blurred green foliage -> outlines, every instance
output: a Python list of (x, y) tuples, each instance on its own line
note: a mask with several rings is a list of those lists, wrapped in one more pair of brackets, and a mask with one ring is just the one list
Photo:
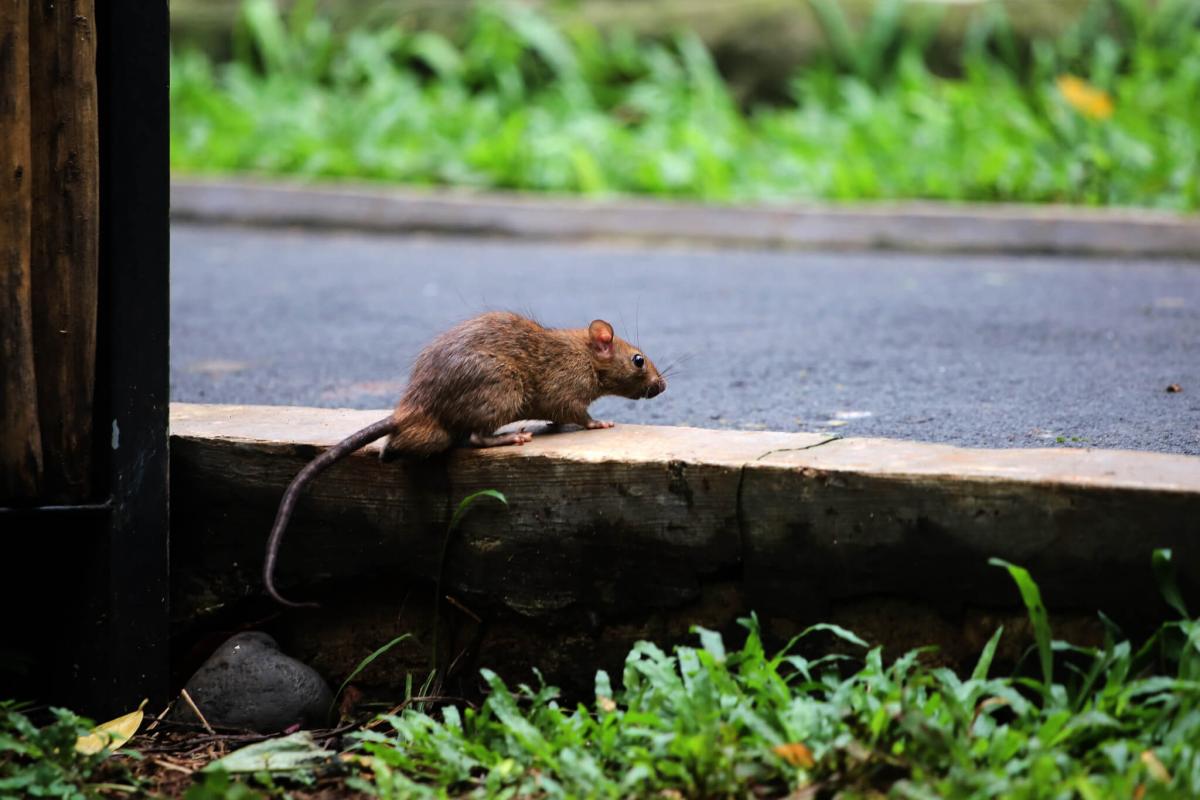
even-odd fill
[[(850, 26), (834, 1), (810, 0), (830, 44), (826, 55), (793, 76), (790, 103), (741, 109), (699, 39), (685, 32), (664, 43), (620, 33), (604, 36), (589, 26), (560, 27), (527, 6), (482, 4), (474, 8), (456, 39), (396, 25), (340, 34), (305, 1), (282, 16), (271, 0), (246, 0), (236, 29), (233, 61), (219, 64), (192, 50), (172, 57), (172, 164), (179, 172), (250, 172), (318, 178), (344, 178), (587, 194), (647, 194), (712, 201), (851, 200), (898, 198), (1130, 205), (1189, 210), (1200, 207), (1200, 4), (1189, 0), (1095, 0), (1072, 27), (1054, 40), (1018, 42), (1000, 5), (982, 4), (967, 33), (952, 76), (935, 71), (929, 48), (936, 10), (925, 27), (899, 23), (903, 0), (880, 0), (864, 26)], [(1092, 114), (1058, 86), (1061, 75), (1073, 74), (1112, 105), (1112, 115)]]

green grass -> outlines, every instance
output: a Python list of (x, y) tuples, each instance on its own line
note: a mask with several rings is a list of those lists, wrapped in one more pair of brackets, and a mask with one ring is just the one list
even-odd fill
[[(1005, 631), (997, 629), (968, 674), (931, 666), (917, 649), (892, 660), (842, 627), (817, 624), (771, 655), (765, 648), (756, 617), (742, 620), (746, 638), (732, 650), (717, 632), (695, 627), (698, 644), (666, 651), (651, 642), (638, 642), (628, 654), (619, 683), (602, 671), (596, 674), (594, 699), (570, 705), (543, 682), (511, 688), (494, 673), (482, 672), (490, 690), (480, 707), (415, 705), (349, 737), (363, 771), (344, 779), (344, 786), (384, 798), (454, 797), (625, 798), (841, 797), (952, 798), (1171, 798), (1200, 796), (1200, 619), (1192, 619), (1178, 587), (1170, 551), (1156, 551), (1152, 563), (1165, 600), (1180, 616), (1137, 645), (1101, 615), (1107, 633), (1102, 647), (1081, 647), (1054, 639), (1039, 587), (1026, 569), (994, 559), (993, 564), (1008, 571), (1028, 612), (1034, 643), (1011, 675), (996, 676), (993, 661)], [(36, 729), (12, 704), (0, 704), (0, 796), (94, 797), (103, 788), (132, 791), (135, 787), (96, 783), (107, 752), (93, 757), (74, 753), (75, 737), (88, 729), (85, 722), (62, 710), (46, 728)], [(241, 784), (211, 770), (189, 789), (188, 798), (288, 796), (288, 786), (312, 787), (315, 773), (256, 773)], [(319, 774), (346, 769), (346, 760), (335, 758)], [(155, 786), (141, 783), (135, 790), (152, 797)]]
[[(339, 35), (304, 3), (283, 19), (270, 0), (246, 0), (232, 63), (215, 64), (199, 52), (177, 52), (172, 59), (172, 165), (182, 173), (252, 173), (606, 195), (645, 194), (712, 201), (857, 200), (895, 198), (1131, 205), (1194, 211), (1200, 202), (1200, 5), (1190, 0), (1096, 0), (1074, 28), (1055, 41), (1018, 42), (997, 6), (984, 5), (959, 53), (931, 55), (929, 30), (897, 23), (899, 0), (882, 0), (867, 29), (856, 32), (845, 25), (835, 2), (812, 0), (828, 35), (830, 52), (792, 78), (792, 99), (780, 105), (740, 109), (698, 38), (684, 33), (667, 43), (601, 35), (585, 27), (564, 30), (521, 6), (479, 5), (456, 40), (399, 26)], [(1065, 98), (1056, 80), (1074, 74), (1111, 97), (1114, 112), (1106, 118), (1091, 118)], [(938, 75), (929, 64), (955, 63), (955, 76)]]
[[(890, 663), (854, 635), (832, 625), (815, 626), (774, 656), (765, 653), (756, 618), (743, 620), (747, 635), (740, 649), (728, 650), (719, 634), (697, 627), (699, 647), (677, 647), (671, 654), (648, 642), (637, 643), (627, 658), (619, 687), (604, 672), (597, 673), (594, 703), (562, 705), (554, 687), (521, 685), (514, 691), (491, 672), (483, 672), (491, 693), (478, 711), (447, 707), (437, 716), (412, 711), (386, 719), (392, 731), (361, 733), (362, 749), (374, 758), (374, 780), (358, 784), (385, 797), (741, 797), (811, 791), (811, 796), (933, 798), (1155, 798), (1200, 796), (1200, 619), (1167, 624), (1138, 648), (1111, 627), (1104, 647), (1082, 648), (1053, 639), (1037, 585), (1024, 569), (996, 561), (1009, 570), (1028, 609), (1036, 640), (1034, 676), (994, 677), (990, 672), (1002, 629), (986, 645), (969, 677), (925, 665), (914, 650)], [(834, 636), (856, 654), (807, 659), (796, 652), (798, 642), (815, 633)], [(1183, 610), (1171, 572), (1169, 552), (1154, 557), (1167, 596)]]
[[(60, 707), (49, 710), (51, 721), (39, 728), (26, 715), (27, 707), (12, 701), (0, 701), (0, 798), (56, 798), (60, 800), (80, 800), (99, 796), (103, 790), (129, 795), (136, 792), (136, 786), (130, 784), (128, 773), (120, 765), (109, 761), (110, 751), (106, 749), (91, 755), (77, 752), (75, 748), (78, 737), (88, 734), (92, 727), (92, 722)], [(120, 779), (120, 783), (110, 782), (113, 777)]]

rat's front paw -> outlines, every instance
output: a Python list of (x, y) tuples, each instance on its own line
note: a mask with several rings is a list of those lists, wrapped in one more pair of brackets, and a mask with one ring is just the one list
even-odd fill
[(586, 427), (589, 429), (598, 429), (611, 428), (615, 426), (614, 422), (610, 421), (594, 420), (588, 420)]

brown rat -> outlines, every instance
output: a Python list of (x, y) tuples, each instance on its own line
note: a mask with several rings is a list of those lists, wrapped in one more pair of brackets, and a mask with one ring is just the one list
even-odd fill
[(533, 439), (526, 430), (497, 435), (494, 431), (511, 422), (527, 419), (546, 420), (556, 424), (575, 424), (591, 429), (612, 427), (614, 423), (592, 419), (587, 408), (601, 396), (614, 395), (632, 399), (651, 398), (665, 390), (667, 384), (652, 362), (631, 344), (615, 336), (611, 324), (599, 319), (582, 329), (550, 329), (512, 312), (489, 312), (462, 322), (434, 339), (417, 357), (403, 395), (391, 415), (347, 437), (305, 466), (286, 489), (267, 543), (262, 579), (268, 594), (282, 604), (292, 606), (315, 605), (293, 603), (279, 595), (272, 580), (281, 539), (300, 493), (322, 470), (374, 440), (387, 436), (380, 460), (390, 461), (400, 457), (429, 457), (464, 442), (477, 447), (521, 445)]

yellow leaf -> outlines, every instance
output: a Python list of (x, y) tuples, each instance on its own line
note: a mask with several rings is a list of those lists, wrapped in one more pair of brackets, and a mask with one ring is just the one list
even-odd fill
[(615, 711), (617, 707), (616, 703), (611, 698), (602, 696), (597, 696), (597, 704), (601, 710), (607, 713), (611, 713)]
[(1143, 763), (1152, 777), (1161, 782), (1169, 784), (1172, 780), (1170, 773), (1154, 753), (1150, 750), (1146, 750), (1141, 753), (1140, 758)]
[(1107, 119), (1112, 116), (1114, 109), (1114, 102), (1108, 93), (1091, 85), (1080, 78), (1070, 75), (1063, 75), (1058, 78), (1057, 87), (1066, 101), (1083, 115), (1093, 119)]
[(773, 752), (781, 757), (791, 765), (807, 769), (812, 768), (815, 763), (810, 749), (805, 745), (801, 743), (788, 743), (773, 747)]
[(353, 753), (342, 753), (339, 758), (343, 763), (368, 769), (374, 768), (375, 764), (375, 757)]
[(142, 723), (144, 715), (143, 709), (148, 700), (143, 700), (136, 711), (98, 725), (87, 735), (78, 737), (75, 747), (76, 751), (88, 755), (97, 753), (106, 747), (112, 750), (116, 750), (132, 738)]

